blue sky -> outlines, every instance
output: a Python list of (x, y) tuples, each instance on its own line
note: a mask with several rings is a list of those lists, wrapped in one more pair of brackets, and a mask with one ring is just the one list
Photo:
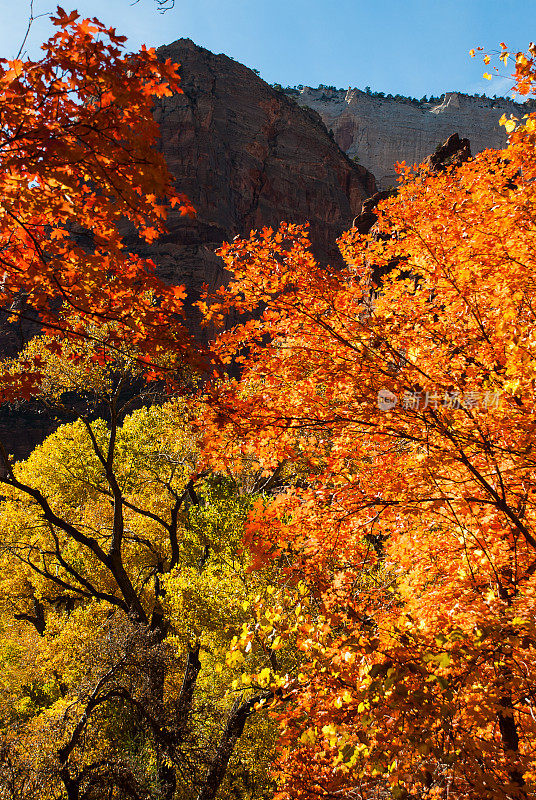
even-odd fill
[[(67, 11), (76, 8), (84, 16), (96, 16), (129, 37), (129, 48), (135, 50), (142, 42), (154, 47), (185, 36), (216, 53), (222, 52), (251, 67), (259, 69), (264, 80), (290, 85), (301, 84), (316, 86), (320, 83), (346, 88), (352, 86), (419, 97), (453, 90), (501, 95), (507, 93), (512, 82), (505, 76), (488, 82), (481, 77), (484, 69), (481, 59), (469, 59), (468, 50), (479, 45), (491, 51), (503, 40), (514, 50), (525, 49), (536, 30), (529, 24), (534, 20), (535, 0), (349, 0), (177, 0), (174, 10), (159, 14), (152, 0), (141, 0), (133, 5), (127, 0), (61, 0)], [(24, 35), (29, 7), (27, 0), (0, 0), (0, 55), (11, 58), (16, 54)], [(35, 57), (40, 42), (50, 34), (47, 20), (39, 19), (34, 24), (28, 44), (29, 53)], [(34, 0), (34, 14), (50, 11), (56, 6), (48, 0)]]

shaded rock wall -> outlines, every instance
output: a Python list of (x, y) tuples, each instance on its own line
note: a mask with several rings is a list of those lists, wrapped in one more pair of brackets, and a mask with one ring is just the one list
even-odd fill
[(330, 137), (319, 117), (273, 89), (249, 69), (224, 55), (215, 55), (185, 38), (159, 49), (159, 56), (179, 62), (184, 94), (159, 100), (155, 113), (161, 128), (163, 151), (178, 188), (189, 196), (197, 210), (196, 220), (188, 220), (173, 212), (168, 220), (169, 234), (147, 249), (135, 241), (129, 244), (139, 252), (153, 256), (162, 277), (175, 283), (185, 283), (192, 301), (196, 299), (203, 283), (218, 288), (225, 280), (221, 261), (213, 252), (222, 242), (264, 226), (276, 226), (282, 221), (302, 223), (309, 221), (314, 248), (320, 258), (335, 258), (339, 255), (334, 241), (360, 211), (362, 201), (376, 190), (374, 178), (365, 168), (353, 164)]
[[(319, 117), (308, 109), (303, 109), (261, 80), (255, 73), (224, 55), (215, 55), (187, 40), (180, 40), (160, 49), (161, 56), (180, 62), (184, 94), (157, 101), (155, 114), (161, 128), (161, 146), (179, 190), (189, 195), (198, 212), (194, 221), (172, 212), (169, 219), (169, 233), (150, 247), (126, 231), (125, 238), (130, 250), (155, 259), (160, 276), (172, 283), (186, 285), (190, 303), (198, 299), (203, 283), (214, 289), (227, 281), (222, 262), (214, 252), (225, 240), (248, 235), (251, 229), (278, 225), (281, 221), (310, 222), (312, 239), (317, 256), (327, 259), (337, 257), (336, 239), (360, 211), (363, 200), (376, 191), (374, 177), (362, 167), (354, 165), (332, 140)], [(33, 402), (10, 407), (0, 406), (0, 437), (10, 452), (23, 458), (58, 425), (49, 412)], [(3, 354), (15, 354), (37, 327), (6, 325), (0, 315), (0, 344)], [(201, 331), (195, 308), (188, 306), (188, 326), (203, 339), (211, 332)]]

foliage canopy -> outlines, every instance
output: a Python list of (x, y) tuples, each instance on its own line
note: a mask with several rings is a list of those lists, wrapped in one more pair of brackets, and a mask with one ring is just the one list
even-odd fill
[[(179, 319), (184, 290), (163, 286), (150, 263), (126, 252), (121, 232), (131, 224), (148, 243), (161, 234), (170, 205), (191, 213), (156, 150), (150, 98), (179, 90), (175, 65), (159, 63), (153, 50), (124, 56), (116, 31), (59, 9), (42, 60), (2, 62), (0, 261), (4, 272), (0, 298), (9, 319), (28, 317), (45, 330), (19, 356), (1, 361), (0, 386), (4, 403), (34, 395), (63, 410), (75, 399), (76, 419), (53, 433), (25, 462), (16, 463), (1, 445), (3, 498), (0, 517), (1, 743), (0, 791), (7, 798), (176, 800), (269, 795), (268, 762), (274, 721), (252, 713), (270, 704), (281, 731), (276, 777), (279, 800), (341, 796), (486, 800), (523, 800), (534, 794), (536, 779), (536, 622), (535, 386), (536, 118), (503, 120), (511, 136), (506, 152), (489, 152), (440, 174), (404, 171), (398, 195), (381, 203), (374, 232), (366, 238), (353, 229), (339, 240), (345, 267), (319, 266), (310, 252), (306, 229), (288, 223), (224, 246), (221, 253), (235, 280), (204, 310), (208, 321), (220, 319), (232, 306), (248, 320), (217, 337), (214, 360), (241, 364), (241, 378), (207, 384), (203, 403), (175, 399), (149, 407), (162, 386), (146, 390), (145, 377), (164, 377), (175, 390), (189, 370), (211, 361), (191, 340)], [(536, 47), (515, 56), (517, 89), (527, 95), (536, 83)]]
[[(304, 660), (294, 675), (272, 675), (272, 686), (286, 698), (278, 713), (282, 729), (277, 798), (384, 797), (517, 798), (533, 796), (536, 778), (535, 652), (536, 526), (534, 441), (535, 433), (536, 118), (505, 121), (511, 133), (507, 151), (486, 151), (467, 164), (438, 173), (404, 171), (398, 195), (381, 203), (374, 232), (366, 238), (352, 229), (339, 240), (346, 267), (326, 269), (313, 259), (305, 229), (288, 224), (227, 245), (220, 251), (235, 279), (207, 314), (211, 318), (233, 307), (250, 314), (261, 308), (259, 318), (220, 335), (216, 348), (223, 361), (238, 357), (244, 366), (240, 382), (224, 382), (213, 390), (214, 413), (205, 444), (218, 456), (220, 435), (235, 439), (235, 451), (256, 455), (269, 469), (282, 458), (308, 465), (308, 479), (268, 505), (258, 504), (247, 531), (259, 564), (285, 560), (290, 577), (307, 585), (305, 600), (272, 608), (273, 637), (297, 636)], [(536, 48), (532, 44), (529, 53), (515, 56), (517, 88), (525, 95), (534, 88)], [(380, 286), (371, 283), (377, 273), (385, 273)]]

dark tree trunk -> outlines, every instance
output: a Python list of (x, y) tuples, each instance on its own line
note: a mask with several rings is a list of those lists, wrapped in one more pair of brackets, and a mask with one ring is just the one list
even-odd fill
[(176, 772), (174, 767), (165, 763), (161, 762), (158, 768), (158, 775), (162, 800), (173, 800), (175, 793), (177, 784), (176, 777)]
[(79, 800), (80, 795), (79, 794), (80, 783), (79, 779), (73, 779), (70, 777), (68, 769), (65, 767), (61, 770), (60, 775), (65, 787), (67, 798), (67, 800)]
[[(501, 708), (498, 713), (498, 720), (504, 752), (507, 757), (519, 753), (519, 737), (515, 720), (512, 700), (510, 695), (506, 695), (501, 698), (500, 703)], [(511, 783), (519, 788), (517, 795), (518, 799), (526, 797), (526, 792), (524, 791), (525, 781), (522, 773), (519, 769), (515, 768), (509, 771), (509, 778)]]
[(242, 734), (248, 717), (253, 713), (255, 706), (264, 696), (258, 695), (242, 703), (238, 700), (233, 707), (230, 714), (215, 755), (205, 777), (202, 787), (196, 800), (214, 800), (228, 768), (229, 762), (235, 747)]
[(46, 627), (46, 623), (43, 604), (36, 598), (33, 598), (33, 602), (35, 615), (27, 614), (26, 613), (14, 614), (14, 618), (18, 620), (24, 620), (33, 624), (39, 634), (43, 635)]
[(201, 663), (199, 659), (200, 646), (196, 645), (194, 648), (190, 649), (187, 660), (180, 694), (177, 705), (177, 736), (179, 744), (186, 729), (190, 712), (192, 707), (195, 688), (198, 675), (201, 668)]

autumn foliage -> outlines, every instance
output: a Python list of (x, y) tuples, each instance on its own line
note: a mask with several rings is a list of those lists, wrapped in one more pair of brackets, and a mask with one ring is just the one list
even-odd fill
[[(254, 318), (218, 337), (218, 356), (242, 363), (242, 378), (214, 387), (211, 399), (214, 410), (206, 444), (215, 459), (228, 459), (235, 452), (260, 459), (268, 469), (286, 461), (300, 465), (304, 479), (272, 501), (258, 503), (247, 533), (260, 565), (274, 560), (286, 569), (289, 585), (265, 608), (266, 628), (247, 630), (235, 647), (246, 650), (253, 637), (264, 635), (275, 651), (294, 636), (303, 660), (295, 674), (273, 671), (271, 680), (281, 732), (277, 798), (353, 797), (515, 799), (533, 796), (536, 784), (536, 643), (535, 350), (536, 202), (536, 119), (532, 116), (513, 123), (507, 151), (482, 153), (467, 164), (438, 173), (403, 171), (398, 195), (380, 204), (378, 224), (367, 238), (351, 230), (339, 240), (345, 268), (324, 268), (311, 256), (306, 229), (288, 224), (227, 245), (220, 251), (235, 279), (206, 314), (212, 319), (232, 306)], [(533, 90), (536, 71), (534, 47), (516, 57), (516, 78), (522, 94)], [(374, 285), (372, 276), (384, 272), (381, 285)]]
[[(7, 321), (27, 321), (32, 340), (19, 353), (3, 354), (0, 372), (0, 402), (24, 424), (23, 400), (29, 397), (56, 431), (24, 461), (16, 463), (6, 441), (0, 441), (0, 791), (1, 800), (127, 800), (173, 800), (182, 795), (207, 800), (253, 789), (265, 797), (271, 784), (265, 772), (274, 725), (260, 717), (243, 731), (266, 687), (241, 683), (241, 690), (228, 695), (239, 661), (224, 662), (233, 633), (251, 617), (251, 599), (265, 583), (263, 576), (245, 574), (250, 555), (239, 544), (250, 496), (230, 477), (201, 471), (197, 435), (190, 424), (194, 411), (177, 398), (167, 403), (164, 387), (193, 386), (192, 371), (209, 363), (200, 345), (194, 345), (180, 318), (184, 288), (166, 286), (154, 275), (154, 264), (126, 251), (123, 234), (150, 242), (162, 232), (169, 207), (191, 214), (189, 202), (176, 192), (163, 158), (155, 148), (158, 130), (151, 114), (153, 98), (179, 91), (176, 65), (159, 62), (154, 51), (122, 55), (123, 39), (94, 20), (82, 20), (59, 9), (53, 21), (59, 31), (45, 44), (42, 60), (1, 62), (2, 112), (0, 130), (0, 222), (1, 302)], [(254, 656), (262, 668), (267, 657), (262, 649)]]
[[(1, 62), (0, 299), (7, 321), (28, 319), (42, 330), (18, 356), (1, 361), (1, 401), (40, 397), (47, 409), (79, 416), (59, 429), (25, 461), (16, 464), (0, 441), (0, 632), (0, 797), (176, 800), (180, 797), (269, 797), (272, 785), (265, 770), (276, 723), (279, 727), (279, 756), (272, 773), (278, 800), (334, 798), (384, 799), (525, 800), (536, 789), (536, 468), (534, 445), (536, 430), (536, 117), (502, 120), (510, 134), (509, 147), (437, 173), (402, 168), (399, 192), (379, 206), (377, 223), (368, 237), (351, 228), (339, 241), (345, 265), (323, 266), (312, 257), (306, 228), (287, 223), (224, 246), (221, 254), (234, 279), (202, 308), (208, 321), (222, 320), (231, 308), (244, 314), (244, 322), (216, 338), (211, 357), (193, 344), (180, 319), (183, 290), (159, 282), (151, 262), (128, 253), (122, 237), (130, 230), (149, 243), (163, 231), (169, 207), (192, 213), (154, 147), (159, 133), (151, 115), (152, 98), (180, 91), (176, 67), (147, 50), (126, 56), (116, 31), (59, 9), (42, 60)], [(200, 398), (165, 401), (159, 376), (174, 390), (185, 370), (218, 362), (239, 367), (241, 379), (206, 381)], [(515, 56), (517, 89), (527, 95), (536, 85), (536, 48)]]
[[(175, 362), (166, 366), (168, 373), (196, 353), (178, 317), (184, 295), (181, 287), (167, 288), (154, 276), (154, 264), (126, 251), (122, 237), (125, 231), (136, 229), (140, 237), (150, 243), (163, 231), (168, 208), (176, 206), (184, 213), (194, 213), (187, 199), (176, 191), (162, 156), (155, 148), (159, 130), (151, 114), (153, 96), (166, 96), (179, 91), (177, 65), (159, 62), (153, 49), (125, 55), (123, 38), (96, 20), (80, 20), (75, 11), (69, 15), (59, 8), (53, 22), (58, 31), (44, 46), (41, 60), (0, 62), (0, 90), (2, 96), (0, 202), (0, 267), (2, 271), (0, 301), (10, 321), (30, 318), (51, 333), (88, 337), (92, 323), (111, 323), (101, 342), (101, 361), (108, 349), (127, 339), (140, 349), (140, 358), (150, 365), (163, 352), (174, 352)], [(39, 364), (27, 364), (25, 372), (5, 378), (3, 392), (7, 398), (30, 393), (39, 373)]]

